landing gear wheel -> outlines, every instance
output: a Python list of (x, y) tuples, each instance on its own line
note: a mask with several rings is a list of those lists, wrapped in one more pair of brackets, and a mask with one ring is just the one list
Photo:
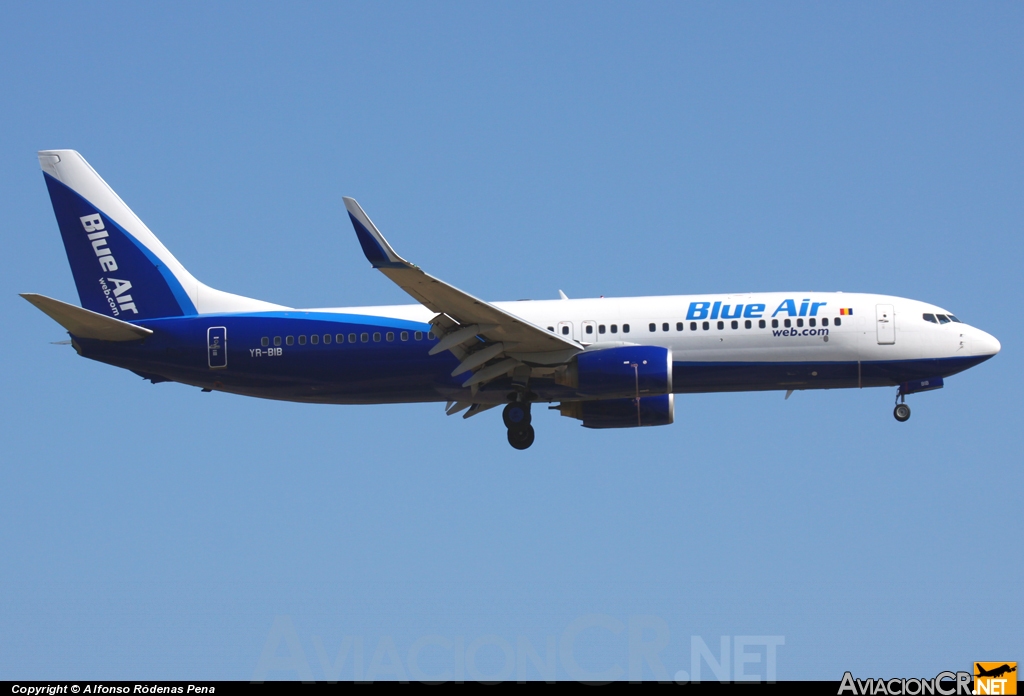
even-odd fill
[(508, 404), (504, 409), (502, 415), (505, 426), (510, 429), (530, 425), (532, 418), (530, 410), (530, 406), (528, 402), (514, 402)]
[(894, 416), (897, 421), (902, 422), (906, 422), (910, 418), (911, 412), (909, 407), (904, 402), (896, 406), (894, 410)]
[(531, 425), (517, 427), (508, 429), (508, 440), (510, 445), (517, 450), (524, 450), (528, 448), (533, 444), (535, 437), (535, 431)]

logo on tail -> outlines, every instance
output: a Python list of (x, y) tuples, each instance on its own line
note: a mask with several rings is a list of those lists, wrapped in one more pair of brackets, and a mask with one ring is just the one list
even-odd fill
[[(106, 229), (102, 217), (98, 214), (92, 214), (79, 217), (101, 267), (104, 272), (112, 272), (118, 269), (117, 263), (108, 244), (109, 233)], [(139, 313), (131, 295), (126, 293), (131, 289), (132, 285), (130, 281), (113, 278), (101, 278), (98, 282), (114, 316), (119, 316), (121, 312), (131, 311), (135, 314)]]

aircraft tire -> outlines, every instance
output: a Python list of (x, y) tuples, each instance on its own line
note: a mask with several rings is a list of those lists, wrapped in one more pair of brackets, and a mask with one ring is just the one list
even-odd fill
[(503, 410), (502, 415), (505, 426), (510, 429), (516, 428), (522, 426), (527, 426), (531, 424), (532, 420), (529, 404), (522, 402), (514, 402), (508, 404)]
[(898, 404), (894, 410), (894, 416), (897, 421), (902, 422), (906, 422), (910, 418), (911, 412), (909, 407), (905, 404)]
[(517, 450), (523, 450), (527, 449), (533, 444), (535, 437), (535, 433), (534, 428), (530, 425), (526, 425), (515, 428), (508, 428), (508, 440), (510, 445)]

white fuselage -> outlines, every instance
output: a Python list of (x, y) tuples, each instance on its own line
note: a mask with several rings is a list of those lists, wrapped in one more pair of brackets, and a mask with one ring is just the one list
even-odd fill
[[(1001, 350), (998, 340), (980, 329), (956, 321), (926, 322), (925, 315), (950, 317), (950, 312), (926, 302), (885, 295), (850, 293), (793, 292), (787, 293), (752, 293), (498, 302), (493, 304), (534, 324), (567, 336), (584, 346), (623, 343), (663, 346), (672, 349), (675, 362), (805, 362), (894, 361), (990, 356)], [(347, 314), (372, 315), (427, 322), (434, 314), (420, 304), (311, 310)], [(692, 310), (695, 302), (707, 306), (707, 313)], [(879, 308), (891, 307), (891, 316), (883, 317)], [(720, 303), (718, 313), (712, 313), (716, 303)]]

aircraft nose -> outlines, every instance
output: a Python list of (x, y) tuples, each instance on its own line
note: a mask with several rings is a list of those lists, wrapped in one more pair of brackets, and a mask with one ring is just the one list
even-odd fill
[(980, 354), (993, 356), (1001, 351), (1001, 345), (998, 339), (988, 333), (979, 330), (978, 335), (974, 342), (976, 350)]

